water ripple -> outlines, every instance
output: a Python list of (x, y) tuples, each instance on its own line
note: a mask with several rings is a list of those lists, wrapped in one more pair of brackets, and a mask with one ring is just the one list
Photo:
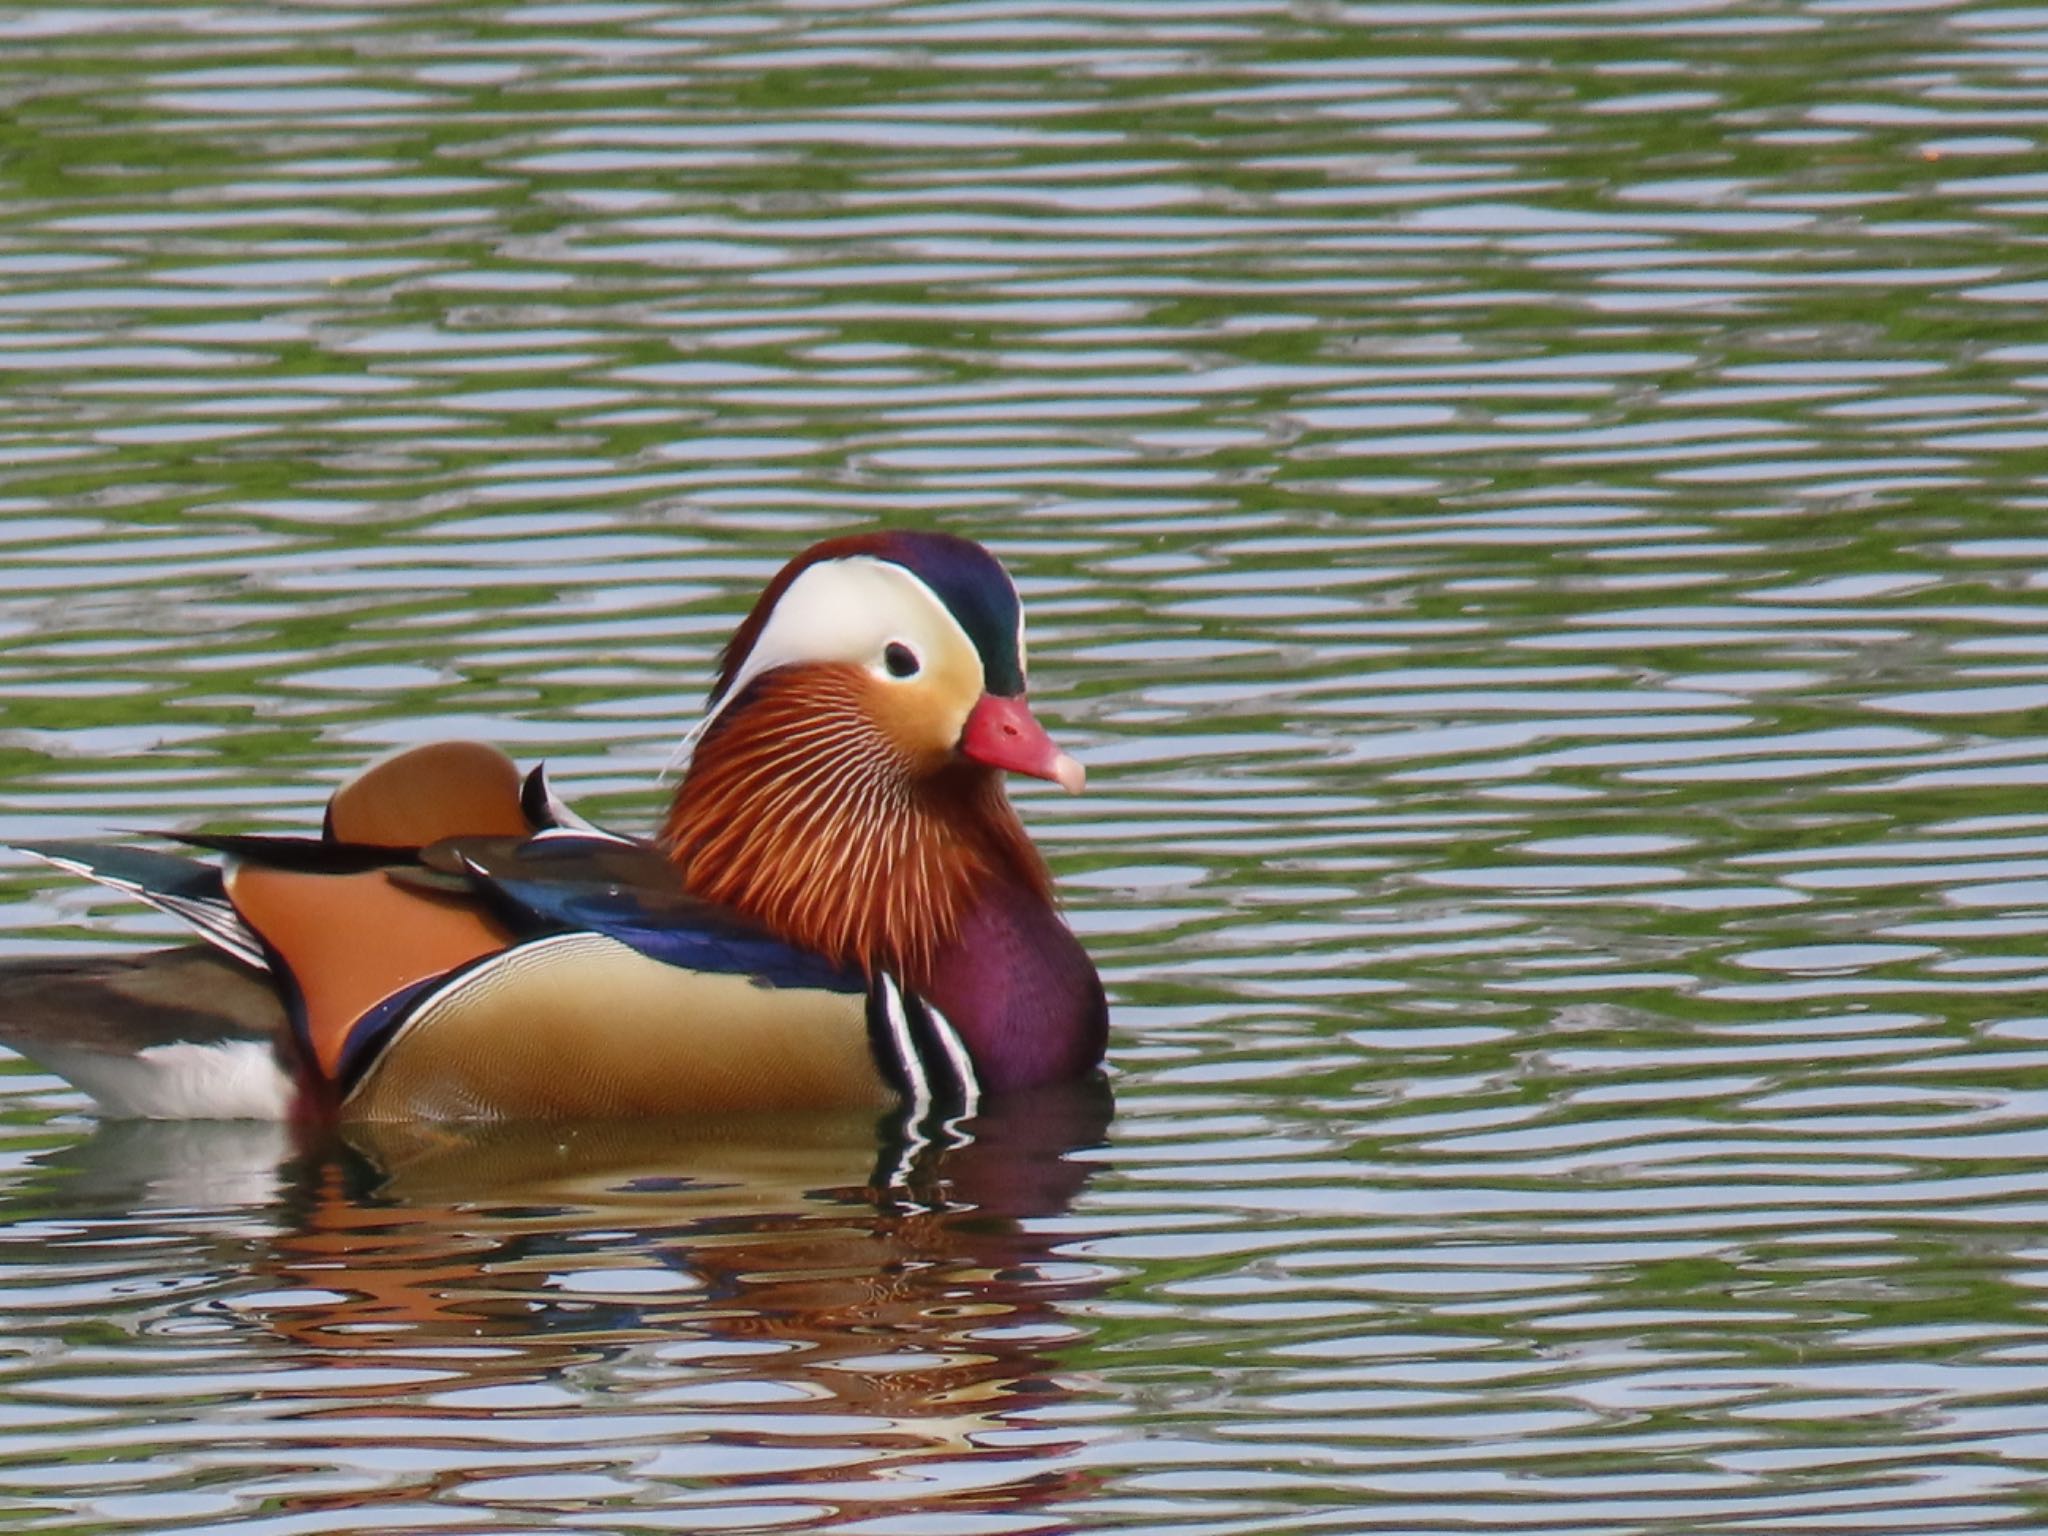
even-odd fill
[[(0, 563), (0, 837), (79, 836), (133, 824), (298, 828), (366, 750), (460, 731), (539, 757), (598, 816), (636, 827), (746, 595), (808, 537), (885, 519), (961, 529), (1000, 547), (1032, 605), (1035, 703), (1092, 768), (1083, 800), (1019, 791), (1114, 995), (1117, 1119), (992, 1126), (922, 1205), (876, 1203), (868, 1133), (657, 1148), (354, 1149), (307, 1161), (262, 1128), (92, 1128), (75, 1094), (10, 1060), (0, 1158), (0, 1504), (21, 1529), (305, 1531), (349, 1529), (1378, 1530), (2022, 1529), (2038, 1522), (2044, 1024), (2048, 661), (2038, 474), (2048, 350), (2033, 338), (2048, 31), (2028, 8), (1851, 0), (1388, 5), (697, 7), (636, 0), (455, 10), (66, 7), (12, 11), (0, 164)], [(156, 940), (164, 924), (9, 862), (0, 872), (8, 953)]]

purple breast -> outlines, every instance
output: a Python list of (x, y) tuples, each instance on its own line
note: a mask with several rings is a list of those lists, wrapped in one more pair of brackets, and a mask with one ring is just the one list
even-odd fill
[(1107, 1006), (1099, 978), (1083, 947), (1050, 906), (1015, 887), (997, 887), (984, 896), (964, 917), (955, 942), (942, 951), (923, 995), (954, 1025), (969, 1048), (986, 1091), (1011, 1091), (1080, 1077), (1100, 1063), (1106, 1042)]

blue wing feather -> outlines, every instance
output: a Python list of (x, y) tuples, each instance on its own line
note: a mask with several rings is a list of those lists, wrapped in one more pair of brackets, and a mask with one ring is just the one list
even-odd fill
[(866, 979), (815, 954), (791, 945), (739, 915), (700, 900), (685, 890), (667, 859), (651, 846), (604, 834), (552, 831), (528, 840), (454, 839), (424, 851), (428, 868), (463, 873), (514, 927), (526, 931), (586, 931), (602, 934), (663, 963), (697, 971), (748, 976), (765, 985), (863, 993)]
[(493, 891), (529, 916), (555, 928), (601, 933), (661, 962), (697, 971), (749, 975), (771, 985), (815, 987), (829, 990), (864, 991), (864, 984), (828, 962), (702, 903), (684, 904), (645, 899), (640, 892), (608, 885), (524, 880), (501, 875), (490, 877)]

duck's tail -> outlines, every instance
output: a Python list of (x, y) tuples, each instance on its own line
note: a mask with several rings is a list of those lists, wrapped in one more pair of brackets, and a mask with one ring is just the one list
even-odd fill
[(293, 1106), (294, 1085), (279, 1052), (290, 1036), (284, 1007), (268, 977), (212, 948), (197, 945), (140, 954), (0, 959), (0, 1042), (89, 1093), (109, 1116), (129, 1118), (285, 1119)]

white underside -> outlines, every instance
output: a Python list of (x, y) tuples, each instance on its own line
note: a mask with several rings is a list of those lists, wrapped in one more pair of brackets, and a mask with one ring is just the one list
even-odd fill
[(288, 1117), (295, 1087), (267, 1043), (240, 1041), (212, 1043), (181, 1042), (148, 1047), (134, 1057), (39, 1047), (36, 1060), (92, 1096), (109, 1118), (180, 1120), (282, 1120)]

